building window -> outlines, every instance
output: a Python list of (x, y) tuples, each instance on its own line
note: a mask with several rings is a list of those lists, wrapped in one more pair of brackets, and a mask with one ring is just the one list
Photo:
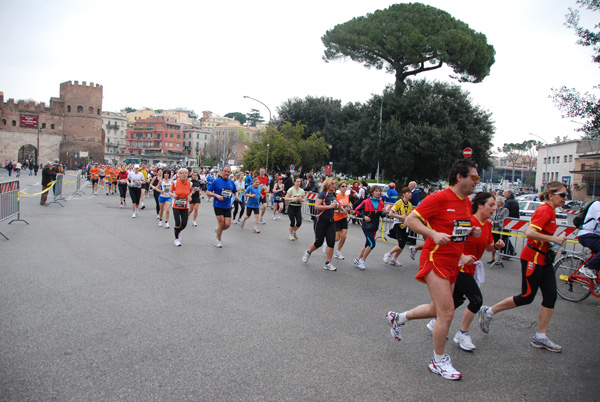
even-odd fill
[(46, 128), (46, 123), (42, 123), (41, 127), (42, 129)]
[(55, 129), (55, 124), (51, 124), (50, 128), (51, 126), (51, 129)]
[(93, 114), (93, 108), (91, 107), (89, 107), (88, 112), (89, 114)]
[(97, 110), (97, 115), (101, 115), (101, 112), (99, 108)]
[(82, 106), (78, 106), (77, 109), (77, 113), (83, 113), (83, 108)]
[(161, 133), (157, 133), (157, 139), (161, 139)]
[(67, 112), (70, 113), (71, 111), (71, 107), (69, 104), (67, 107)]
[(572, 162), (573, 160), (573, 155), (569, 155), (569, 162)]
[(6, 119), (2, 119), (2, 125), (6, 125), (7, 122)]
[(567, 155), (564, 155), (564, 163), (567, 163)]
[(545, 157), (543, 160), (543, 164), (547, 164), (547, 160)]
[(11, 124), (12, 126), (16, 126), (16, 121), (14, 120), (12, 120)]

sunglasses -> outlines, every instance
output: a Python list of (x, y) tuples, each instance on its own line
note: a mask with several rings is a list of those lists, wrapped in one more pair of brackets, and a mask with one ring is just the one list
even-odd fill
[(567, 197), (567, 193), (563, 192), (559, 193), (552, 193), (553, 195), (557, 195), (563, 197), (561, 198), (565, 198)]
[(339, 187), (347, 187), (347, 185), (342, 185)]
[(473, 177), (471, 178), (475, 181), (478, 181), (480, 177), (481, 176), (474, 174), (476, 175), (472, 174), (468, 174), (468, 176)]

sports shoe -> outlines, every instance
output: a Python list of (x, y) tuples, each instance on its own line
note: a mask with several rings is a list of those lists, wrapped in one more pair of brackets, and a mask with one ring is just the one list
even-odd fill
[(326, 270), (332, 271), (336, 271), (337, 268), (330, 263), (332, 262), (328, 262), (324, 264), (323, 268)]
[(429, 365), (429, 370), (433, 373), (438, 374), (444, 378), (450, 380), (461, 380), (462, 374), (453, 368), (449, 354), (444, 354), (441, 362), (435, 362), (435, 359), (432, 359)]
[(353, 262), (357, 267), (360, 267), (360, 260), (357, 258), (355, 258)]
[(215, 246), (217, 248), (222, 248), (222, 245), (220, 240), (218, 239), (216, 239)]
[(386, 315), (386, 319), (389, 325), (391, 326), (390, 331), (391, 335), (396, 341), (400, 341), (402, 338), (401, 334), (404, 324), (398, 324), (397, 321), (399, 317), (399, 314), (395, 312), (389, 311)]
[(479, 325), (481, 330), (485, 333), (489, 333), (490, 328), (490, 324), (492, 320), (493, 319), (486, 314), (489, 307), (485, 306), (482, 306), (479, 311), (478, 313), (479, 317)]
[(307, 263), (311, 255), (309, 252), (309, 250), (306, 250), (302, 258), (302, 261), (305, 263)]
[(334, 253), (333, 257), (337, 259), (344, 260), (345, 258), (338, 249)]
[(121, 210), (123, 208), (123, 204), (121, 204), (120, 206)]
[(272, 220), (277, 220), (277, 217), (275, 216), (273, 216)]
[(475, 349), (476, 348), (474, 344), (473, 345), (472, 340), (468, 332), (464, 333), (462, 333), (459, 329), (455, 335), (453, 341), (458, 344), (460, 348), (466, 351), (471, 351)]
[(175, 239), (174, 244), (176, 246), (181, 246), (181, 243), (179, 239)]
[(383, 261), (385, 264), (389, 264), (390, 262), (390, 253), (385, 253), (383, 257)]
[(322, 250), (325, 255), (327, 252), (327, 245), (328, 244), (324, 243)]
[(244, 221), (243, 219), (240, 225), (240, 228), (243, 229), (245, 224), (245, 220), (246, 222), (245, 218)]
[(289, 239), (290, 241), (294, 241), (295, 239), (294, 235), (292, 234), (290, 234)]
[(162, 227), (163, 225), (163, 223), (161, 219), (158, 224), (159, 227)]
[(261, 223), (262, 224), (266, 224), (266, 223), (262, 217), (259, 219), (260, 224)]
[(433, 331), (433, 330), (436, 319), (435, 318), (431, 320), (427, 323), (426, 328), (427, 326), (427, 330), (428, 328), (432, 333)]
[(158, 214), (157, 213), (156, 219), (160, 219), (160, 215)]
[(145, 204), (143, 203), (141, 203), (141, 208), (142, 210), (145, 209)]
[(192, 226), (197, 227), (198, 226), (196, 222), (194, 220)]
[(397, 259), (391, 258), (389, 260), (389, 264), (395, 266), (402, 266), (402, 265)]
[(414, 246), (410, 246), (409, 249), (410, 254), (410, 258), (413, 260), (415, 260), (416, 252), (416, 250)]
[(164, 227), (166, 228), (164, 229), (169, 229), (170, 227), (169, 222), (165, 222)]
[(297, 241), (299, 238), (296, 232), (293, 232), (294, 237)]
[(561, 346), (556, 344), (549, 339), (550, 338), (538, 339), (535, 335), (529, 345), (535, 348), (543, 348), (549, 351), (554, 352), (558, 352), (556, 353), (562, 352), (562, 348)]
[(260, 233), (260, 230), (257, 228), (253, 228), (253, 232), (256, 233)]
[(362, 270), (366, 270), (365, 261), (361, 259), (360, 261), (359, 259), (359, 263), (358, 267)]
[(238, 224), (238, 220), (233, 219), (232, 222), (234, 224)]
[(584, 276), (590, 279), (596, 279), (597, 277), (597, 276), (593, 270), (585, 266), (583, 266), (579, 269), (579, 273)]
[(132, 218), (136, 218), (136, 214), (135, 211), (132, 215)]

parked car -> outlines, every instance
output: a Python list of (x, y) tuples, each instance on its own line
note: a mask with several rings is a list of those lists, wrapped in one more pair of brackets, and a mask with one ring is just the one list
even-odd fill
[[(519, 208), (520, 218), (525, 220), (530, 221), (532, 216), (534, 212), (542, 203), (537, 201), (519, 201)], [(560, 208), (556, 208), (556, 221), (557, 225), (562, 226), (568, 226), (568, 218), (566, 213)]]
[(586, 202), (582, 201), (577, 201), (571, 200), (565, 202), (564, 207), (565, 209), (574, 210), (579, 210), (585, 206), (586, 204)]
[(535, 201), (537, 198), (537, 194), (524, 194), (516, 197), (514, 198), (518, 201)]

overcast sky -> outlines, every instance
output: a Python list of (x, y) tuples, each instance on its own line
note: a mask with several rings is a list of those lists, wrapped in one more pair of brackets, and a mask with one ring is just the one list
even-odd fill
[[(363, 102), (395, 80), (394, 76), (381, 70), (368, 69), (350, 60), (325, 63), (322, 59), (324, 48), (320, 38), (329, 29), (354, 17), (385, 8), (397, 2), (377, 0), (306, 0), (299, 2), (260, 0), (200, 1), (56, 0), (0, 1), (0, 19), (5, 39), (0, 60), (0, 90), (8, 98), (48, 102), (52, 96), (59, 96), (59, 83), (74, 80), (103, 84), (103, 111), (117, 111), (125, 107), (163, 109), (181, 107), (195, 110), (199, 115), (205, 109), (221, 115), (231, 112), (247, 113), (254, 107), (268, 120), (268, 111), (260, 104), (242, 97), (246, 95), (259, 99), (269, 107), (274, 116), (281, 103), (292, 97), (325, 96), (348, 102)], [(564, 26), (565, 15), (576, 0), (507, 0), (503, 1), (469, 0), (434, 1), (422, 2), (444, 10), (486, 36), (496, 51), (496, 61), (489, 76), (480, 84), (461, 84), (471, 95), (473, 102), (492, 113), (496, 128), (494, 145), (534, 138), (527, 133), (535, 133), (550, 142), (557, 136), (579, 137), (574, 131), (579, 125), (564, 119), (549, 97), (552, 89), (565, 85), (586, 92), (597, 84), (600, 70), (591, 61), (591, 50), (577, 46), (575, 34)], [(448, 68), (417, 77), (450, 81)], [(585, 11), (585, 22), (597, 22), (599, 16)]]

